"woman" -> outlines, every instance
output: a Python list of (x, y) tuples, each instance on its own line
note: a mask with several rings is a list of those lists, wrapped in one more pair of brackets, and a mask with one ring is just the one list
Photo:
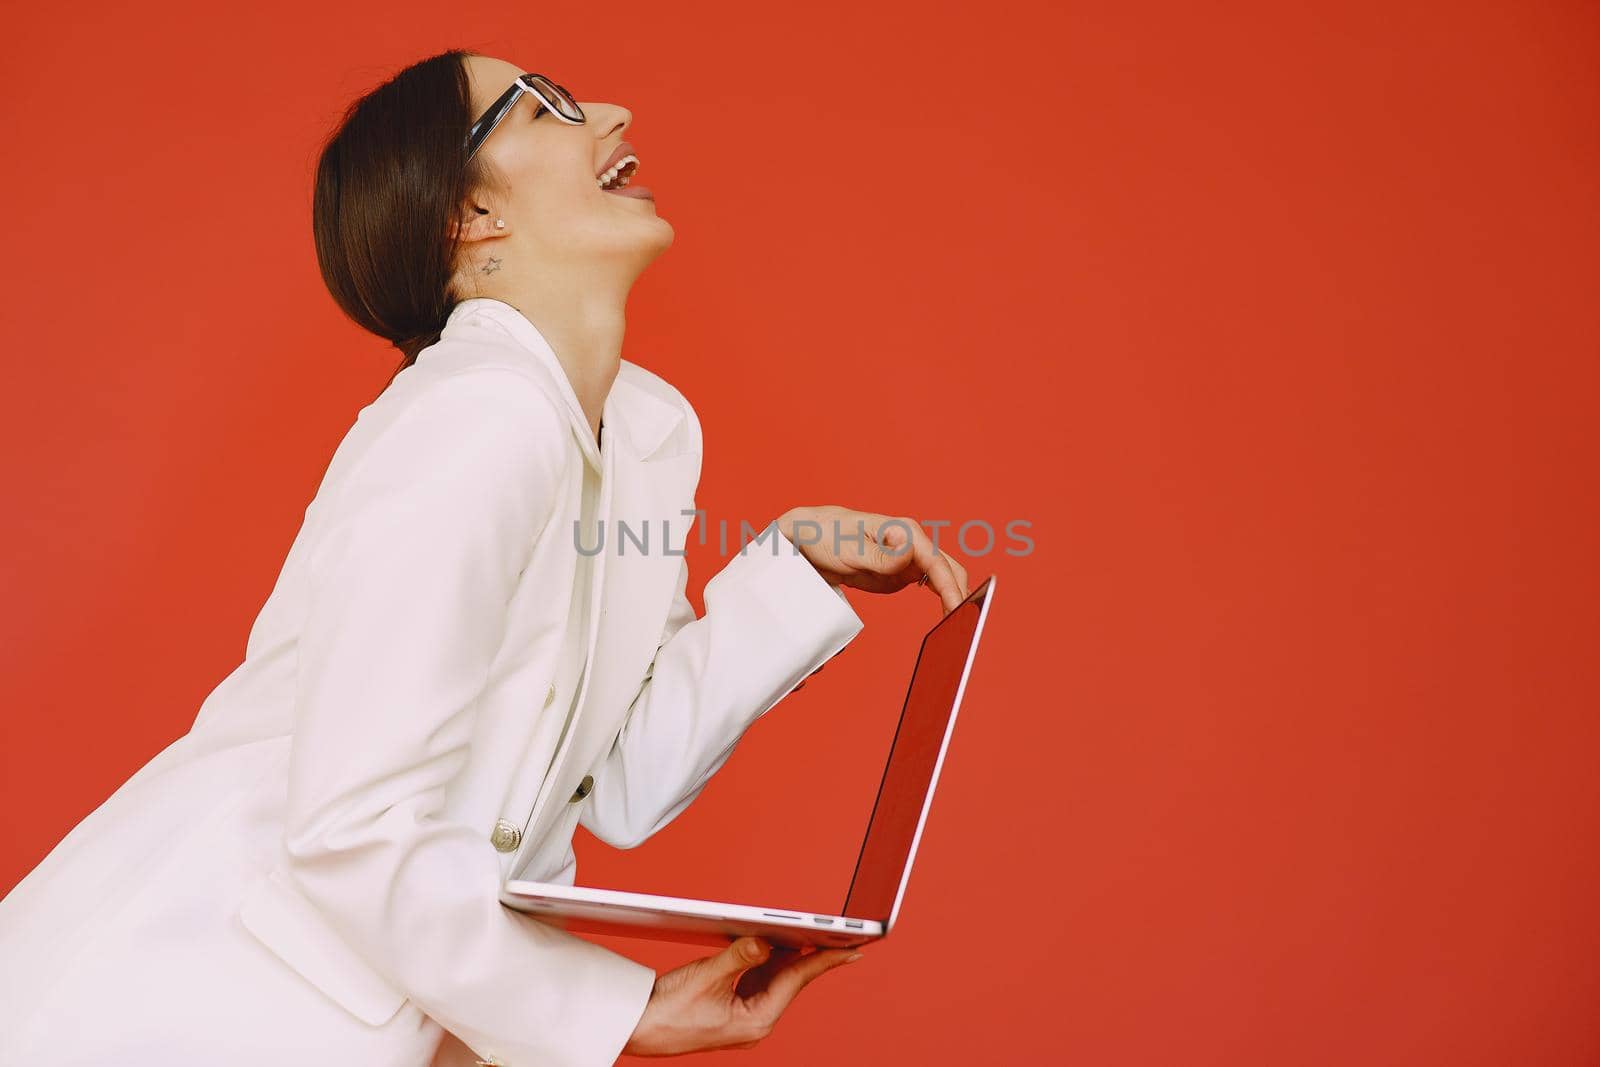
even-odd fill
[(625, 108), (573, 101), (558, 85), (499, 60), (453, 50), (412, 66), (352, 106), (319, 160), (313, 210), (319, 266), (336, 301), (360, 326), (395, 343), (406, 360), (340, 444), (250, 637), (244, 662), (207, 697), (192, 729), (132, 776), (0, 902), (0, 1064), (402, 1065), (453, 1062), (576, 1066), (756, 1043), (806, 982), (850, 957), (848, 950), (783, 953), (755, 937), (665, 974), (499, 904), (506, 876), (573, 882), (572, 834), (578, 823), (620, 848), (643, 841), (689, 805), (750, 724), (849, 642), (861, 628), (840, 587), (886, 592), (924, 583), (950, 608), (966, 593), (966, 574), (909, 521), (827, 507), (790, 510), (707, 583), (705, 616), (694, 617), (682, 554), (700, 468), (700, 425), (687, 401), (662, 379), (620, 357), (626, 293), (674, 233), (631, 179)]

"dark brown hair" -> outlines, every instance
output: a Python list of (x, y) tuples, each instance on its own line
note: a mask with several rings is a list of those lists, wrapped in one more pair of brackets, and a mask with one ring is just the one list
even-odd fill
[(360, 327), (392, 343), (404, 356), (395, 373), (414, 363), (419, 351), (437, 341), (451, 309), (463, 297), (452, 291), (451, 279), (459, 242), (449, 235), (449, 223), (472, 191), (506, 186), (481, 152), (468, 163), (464, 143), (474, 116), (465, 58), (476, 53), (455, 48), (414, 63), (351, 104), (321, 150), (315, 173), (312, 209), (313, 236), (321, 276), (338, 306)]

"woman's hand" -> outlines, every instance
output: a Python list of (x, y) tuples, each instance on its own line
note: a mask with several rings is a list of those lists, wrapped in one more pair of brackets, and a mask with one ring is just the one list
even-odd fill
[(770, 945), (758, 937), (740, 937), (719, 954), (697, 960), (659, 976), (642, 1016), (622, 1053), (641, 1056), (669, 1056), (699, 1051), (751, 1047), (770, 1034), (780, 1015), (804, 986), (824, 972), (846, 962), (857, 952), (853, 949), (822, 949), (801, 956), (798, 949)]
[(969, 593), (966, 570), (949, 555), (936, 547), (916, 520), (903, 516), (889, 516), (832, 506), (794, 508), (778, 518), (779, 531), (800, 550), (830, 585), (844, 585), (878, 593), (892, 593), (912, 583), (925, 584), (941, 601), (944, 612), (954, 610)]

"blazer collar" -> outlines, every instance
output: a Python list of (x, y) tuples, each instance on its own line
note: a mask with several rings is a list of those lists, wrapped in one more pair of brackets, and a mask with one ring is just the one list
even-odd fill
[[(598, 470), (602, 470), (600, 453), (583, 410), (570, 381), (553, 348), (536, 326), (518, 308), (500, 299), (479, 297), (462, 300), (450, 311), (446, 326), (465, 321), (485, 322), (505, 333), (549, 372), (564, 401), (576, 436), (587, 458)], [(633, 381), (635, 372), (643, 371), (624, 359), (602, 408), (602, 436), (618, 431), (638, 458), (648, 458), (665, 440), (683, 416), (682, 408)]]

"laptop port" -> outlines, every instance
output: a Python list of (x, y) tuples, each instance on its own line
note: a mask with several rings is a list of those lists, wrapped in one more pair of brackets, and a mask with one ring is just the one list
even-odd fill
[(846, 919), (844, 924), (848, 927), (858, 929), (864, 928), (864, 922), (859, 920), (850, 920)]
[(820, 924), (827, 925), (832, 925), (834, 921), (832, 918), (828, 918), (817, 916), (813, 916), (813, 921)]

